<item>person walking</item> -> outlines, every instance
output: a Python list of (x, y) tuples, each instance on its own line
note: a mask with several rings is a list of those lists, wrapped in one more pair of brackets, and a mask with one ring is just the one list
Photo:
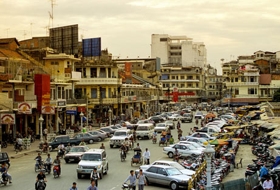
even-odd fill
[(147, 147), (146, 150), (143, 154), (144, 159), (144, 163), (148, 165), (150, 164), (150, 152)]
[(91, 185), (86, 189), (89, 190), (98, 190), (98, 189), (95, 184), (95, 180), (91, 180)]
[(132, 190), (136, 190), (136, 177), (133, 170), (132, 171), (131, 169), (130, 174), (124, 182), (125, 184), (129, 179), (130, 183), (129, 186), (130, 186)]
[(73, 182), (72, 187), (68, 190), (78, 190), (77, 185), (76, 187), (76, 182)]
[(264, 184), (262, 185), (264, 190), (273, 190), (274, 185), (272, 181), (269, 176), (266, 176), (266, 180), (262, 183)]
[(146, 179), (144, 174), (143, 173), (142, 168), (141, 170), (140, 168), (139, 173), (137, 177), (138, 181), (138, 190), (144, 190), (144, 185), (147, 185)]

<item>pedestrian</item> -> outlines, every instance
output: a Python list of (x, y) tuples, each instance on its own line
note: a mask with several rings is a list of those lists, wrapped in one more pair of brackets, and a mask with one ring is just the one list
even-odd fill
[(191, 127), (190, 130), (189, 135), (192, 135), (193, 133), (193, 129)]
[(45, 139), (46, 140), (47, 140), (47, 136), (48, 130), (46, 127), (43, 131), (43, 135)]
[(105, 151), (105, 147), (103, 142), (100, 147), (100, 149), (104, 149)]
[(91, 185), (86, 189), (89, 190), (98, 190), (98, 189), (95, 184), (95, 180), (91, 180)]
[(78, 190), (77, 185), (76, 187), (76, 182), (73, 182), (72, 187), (68, 190)]
[(235, 155), (233, 152), (231, 155), (231, 167), (232, 173), (234, 171), (235, 165)]
[(137, 177), (138, 181), (138, 190), (144, 190), (144, 185), (147, 185), (146, 179), (144, 174), (143, 173), (142, 168), (141, 170), (140, 168), (139, 173)]
[(148, 165), (150, 164), (150, 152), (147, 147), (146, 150), (143, 154), (144, 159), (144, 163)]
[[(133, 170), (132, 171), (131, 169), (130, 174), (124, 182), (125, 184), (129, 179), (130, 183), (129, 186), (133, 189), (131, 190), (136, 190), (136, 177)], [(90, 190), (89, 188), (88, 190)]]
[(264, 184), (262, 185), (264, 190), (273, 190), (274, 185), (272, 181), (269, 176), (266, 176), (266, 180), (262, 183)]
[(178, 121), (177, 125), (177, 129), (180, 129), (181, 127), (180, 121)]

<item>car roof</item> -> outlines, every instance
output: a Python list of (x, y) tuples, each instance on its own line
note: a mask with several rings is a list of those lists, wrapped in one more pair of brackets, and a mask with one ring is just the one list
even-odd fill
[(129, 132), (130, 130), (131, 129), (127, 129), (121, 128), (116, 131), (117, 132)]
[(152, 163), (156, 162), (169, 163), (178, 163), (174, 161), (161, 160), (157, 160)]
[(151, 167), (166, 168), (164, 169), (169, 168), (174, 168), (174, 167), (166, 165), (151, 165)]
[(104, 149), (89, 149), (86, 153), (85, 151), (86, 154), (95, 153), (101, 153), (105, 151)]

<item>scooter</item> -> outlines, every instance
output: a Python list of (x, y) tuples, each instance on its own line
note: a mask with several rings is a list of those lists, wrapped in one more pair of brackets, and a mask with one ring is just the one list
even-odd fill
[(59, 148), (57, 155), (58, 156), (62, 158), (63, 158), (64, 154), (64, 150), (60, 149)]
[(0, 176), (1, 176), (0, 180), (0, 184), (3, 184), (5, 187), (8, 183), (8, 178), (7, 173), (1, 173), (1, 175)]
[(51, 172), (51, 165), (53, 164), (49, 163), (44, 163), (44, 169), (46, 173), (50, 174)]
[(124, 183), (123, 185), (122, 183), (122, 189), (125, 190), (132, 190), (132, 186), (128, 184)]
[(46, 186), (44, 180), (39, 180), (37, 183), (37, 190), (45, 190)]
[(53, 169), (53, 174), (54, 178), (58, 178), (60, 174), (59, 164), (58, 166), (58, 164), (54, 164)]
[(155, 136), (153, 136), (152, 140), (153, 144), (156, 144), (157, 142), (157, 137)]
[[(43, 163), (40, 163), (39, 159), (36, 159), (35, 168), (35, 172), (38, 172), (43, 169), (42, 166), (43, 168)], [(42, 161), (41, 160), (41, 162), (42, 162)]]
[(121, 158), (121, 162), (125, 161), (126, 158), (124, 150), (121, 150), (120, 156)]

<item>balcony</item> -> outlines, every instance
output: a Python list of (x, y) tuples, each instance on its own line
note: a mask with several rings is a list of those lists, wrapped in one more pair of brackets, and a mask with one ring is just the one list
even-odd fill
[(160, 82), (199, 82), (199, 80), (197, 79), (164, 79), (160, 80)]
[(226, 82), (226, 84), (227, 88), (229, 86), (246, 86), (255, 85), (259, 85), (259, 82)]
[(259, 95), (255, 94), (246, 94), (242, 95), (235, 95), (235, 98), (259, 98)]
[(259, 85), (259, 88), (266, 89), (270, 88), (275, 89), (279, 89), (280, 87), (280, 85)]
[(259, 72), (244, 72), (244, 76), (260, 76)]
[(67, 99), (66, 102), (68, 104), (86, 104), (86, 99)]
[(122, 80), (118, 78), (81, 78), (81, 80), (80, 81), (75, 84), (77, 85), (117, 85), (122, 83)]

